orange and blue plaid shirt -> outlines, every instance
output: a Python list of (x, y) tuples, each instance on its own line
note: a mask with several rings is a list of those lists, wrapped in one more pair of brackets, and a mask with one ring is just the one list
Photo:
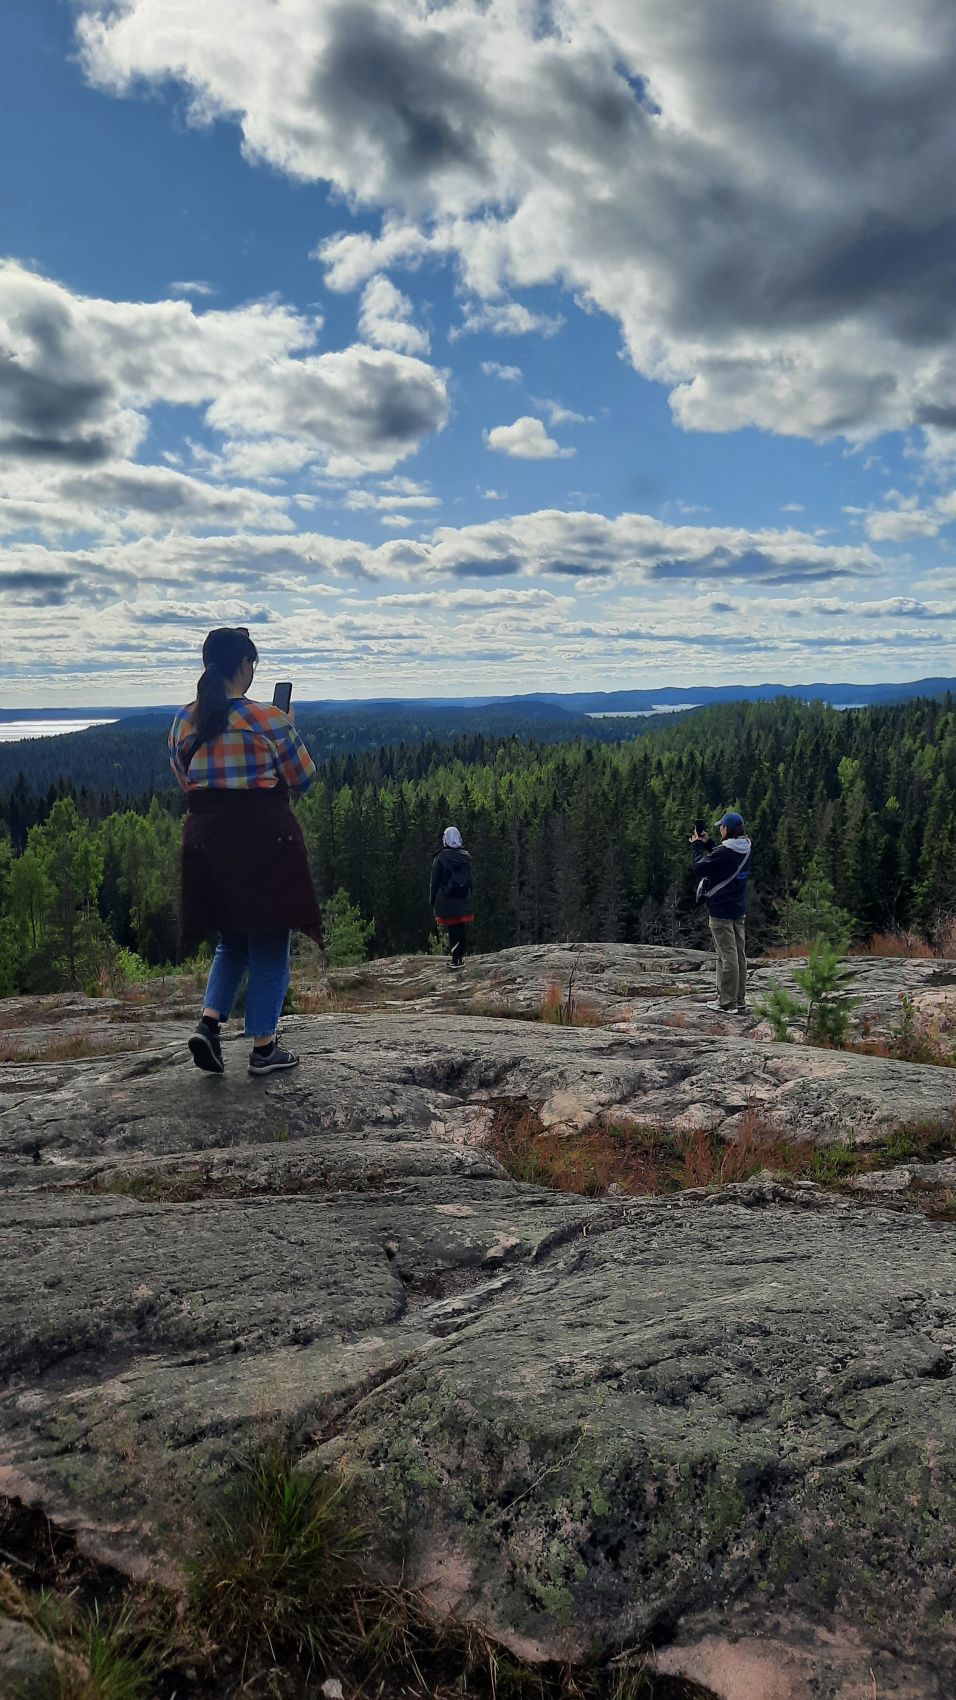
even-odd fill
[(280, 709), (242, 697), (230, 700), (227, 730), (200, 746), (186, 769), (186, 759), (195, 737), (195, 703), (180, 710), (175, 717), (168, 736), (169, 760), (176, 779), (185, 792), (198, 789), (267, 789), (284, 780), (293, 792), (305, 792), (315, 779), (316, 767), (289, 718)]

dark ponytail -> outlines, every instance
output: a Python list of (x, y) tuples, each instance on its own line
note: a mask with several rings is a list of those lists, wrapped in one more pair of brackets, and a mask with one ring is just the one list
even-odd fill
[(225, 731), (228, 721), (228, 701), (225, 682), (234, 678), (244, 660), (257, 662), (258, 654), (246, 628), (217, 628), (209, 633), (203, 645), (202, 656), (205, 669), (197, 684), (194, 748), (192, 754), (202, 745)]

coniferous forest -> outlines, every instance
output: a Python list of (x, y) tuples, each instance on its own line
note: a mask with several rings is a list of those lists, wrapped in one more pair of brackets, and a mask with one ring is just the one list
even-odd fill
[[(740, 807), (754, 842), (748, 933), (751, 951), (801, 941), (816, 906), (835, 907), (858, 939), (907, 928), (937, 942), (956, 910), (956, 702), (947, 698), (845, 712), (792, 700), (719, 705), (618, 743), (589, 738), (551, 744), (491, 732), (394, 744), (332, 756), (298, 807), (321, 896), (343, 891), (372, 926), (369, 949), (375, 956), (425, 950), (435, 927), (427, 903), (429, 869), (445, 824), (458, 824), (475, 863), (475, 950), (565, 939), (703, 944), (707, 917), (696, 907), (687, 839), (695, 817)], [(174, 785), (120, 796), (111, 788), (60, 782), (38, 795), (24, 771), (0, 796), (0, 995), (103, 984), (104, 966), (117, 957), (154, 966), (176, 960), (177, 863), (183, 799)]]

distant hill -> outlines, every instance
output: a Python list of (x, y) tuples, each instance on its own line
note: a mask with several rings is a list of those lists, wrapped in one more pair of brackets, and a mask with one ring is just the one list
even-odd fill
[[(760, 702), (783, 698), (826, 702), (838, 707), (873, 706), (956, 693), (956, 678), (929, 678), (900, 684), (733, 685), (639, 688), (609, 692), (539, 693), (512, 697), (448, 699), (395, 699), (305, 702), (297, 704), (297, 723), (316, 761), (402, 742), (413, 744), (472, 736), (532, 738), (542, 743), (557, 743), (584, 737), (594, 741), (620, 741), (671, 723), (690, 709), (735, 701)], [(139, 709), (0, 710), (0, 720), (118, 716), (114, 724), (90, 727), (80, 732), (0, 744), (0, 792), (9, 790), (22, 772), (31, 790), (40, 795), (59, 781), (130, 797), (172, 785), (166, 754), (166, 734), (174, 708), (170, 706)]]
[[(583, 714), (544, 700), (513, 699), (472, 706), (399, 701), (378, 703), (299, 705), (295, 721), (316, 762), (400, 742), (412, 744), (471, 736), (533, 738), (543, 743), (563, 742), (586, 736), (594, 741), (636, 736), (673, 716), (600, 724)], [(0, 744), (0, 793), (11, 789), (22, 772), (30, 789), (40, 795), (62, 780), (78, 787), (138, 796), (174, 785), (165, 750), (172, 708), (147, 710), (77, 732)]]
[(807, 701), (822, 701), (836, 707), (872, 706), (956, 693), (956, 678), (933, 677), (909, 682), (865, 684), (837, 683), (734, 685), (641, 688), (608, 692), (536, 693), (530, 698), (516, 698), (516, 702), (535, 701), (559, 705), (569, 711), (588, 714), (638, 712), (661, 708), (700, 706), (729, 701), (770, 701), (783, 697)]
[[(441, 696), (414, 698), (296, 699), (297, 713), (335, 716), (352, 713), (399, 712), (412, 718), (429, 708), (465, 710), (495, 706), (533, 716), (546, 704), (570, 714), (641, 712), (694, 706), (725, 701), (768, 701), (784, 697), (810, 701), (823, 701), (839, 707), (876, 705), (956, 693), (956, 677), (928, 677), (913, 681), (882, 683), (739, 684), (636, 687), (616, 691), (538, 692), (505, 696), (491, 694), (455, 697)], [(168, 721), (178, 704), (143, 706), (115, 705), (79, 707), (72, 705), (41, 708), (0, 708), (0, 722), (98, 719), (147, 720), (158, 716)]]

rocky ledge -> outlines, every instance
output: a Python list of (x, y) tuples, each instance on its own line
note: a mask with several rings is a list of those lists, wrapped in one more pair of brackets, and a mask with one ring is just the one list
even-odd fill
[[(708, 967), (700, 954), (590, 946), (477, 959), (461, 979), (429, 960), (377, 965), (350, 979), (364, 1010), (297, 1016), (289, 1026), (304, 1060), (296, 1074), (249, 1081), (242, 1041), (227, 1042), (224, 1079), (193, 1070), (176, 1010), (158, 1005), (147, 1022), (75, 1003), (69, 1020), (114, 1040), (115, 1055), (43, 1056), (43, 1034), (63, 1034), (35, 1007), (8, 1010), (24, 1058), (4, 1066), (0, 1102), (0, 1493), (39, 1507), (100, 1559), (175, 1582), (196, 1511), (263, 1425), (279, 1420), (304, 1459), (356, 1474), (381, 1529), (381, 1561), (423, 1590), (437, 1611), (480, 1621), (529, 1658), (578, 1658), (597, 1645), (650, 1644), (660, 1669), (696, 1678), (725, 1700), (943, 1699), (956, 1691), (953, 1538), (956, 1515), (956, 1229), (895, 1208), (892, 1164), (839, 1194), (772, 1176), (660, 1198), (582, 1197), (514, 1182), (488, 1149), (498, 1109), (524, 1104), (550, 1136), (583, 1137), (595, 1119), (702, 1128), (731, 1143), (755, 1109), (790, 1138), (878, 1143), (894, 1127), (953, 1122), (956, 1070), (770, 1043), (701, 1011)], [(600, 1026), (554, 1027), (525, 1019), (577, 956), (576, 982)], [(871, 974), (874, 1020), (905, 991), (933, 998), (940, 964), (883, 964)], [(495, 978), (508, 1014), (487, 1013)]]

